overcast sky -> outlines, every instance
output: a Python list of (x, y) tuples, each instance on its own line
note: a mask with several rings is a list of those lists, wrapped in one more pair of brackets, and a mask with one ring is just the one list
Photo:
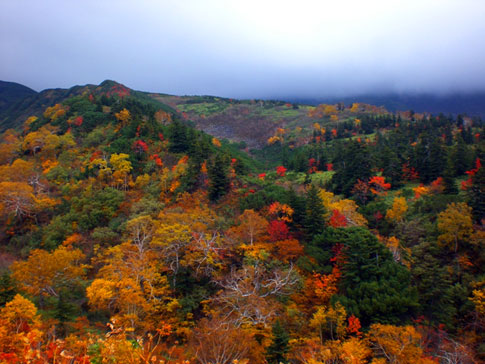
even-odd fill
[(207, 94), (241, 98), (342, 96), (374, 92), (444, 92), (485, 90), (485, 0), (479, 0), (242, 0), (131, 0), (0, 0), (0, 79), (22, 83), (36, 90), (90, 83), (98, 84), (105, 79), (113, 79), (135, 89), (176, 94)]

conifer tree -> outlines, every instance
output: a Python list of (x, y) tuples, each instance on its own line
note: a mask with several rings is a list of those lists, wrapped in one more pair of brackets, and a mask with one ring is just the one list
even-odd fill
[(179, 121), (175, 120), (170, 126), (170, 141), (169, 148), (170, 152), (176, 153), (180, 153), (184, 152), (188, 150), (187, 131), (187, 127)]
[(469, 204), (472, 209), (473, 216), (476, 222), (480, 223), (485, 217), (485, 167), (481, 166), (477, 171), (472, 177), (472, 186), (468, 189)]
[(230, 187), (230, 183), (227, 171), (227, 162), (222, 154), (217, 153), (213, 162), (209, 164), (208, 169), (208, 173), (210, 181), (209, 184), (209, 196), (210, 200), (214, 202), (223, 196), (228, 192)]
[(452, 154), (452, 159), (454, 163), (455, 172), (455, 176), (459, 176), (464, 175), (466, 171), (470, 168), (471, 164), (470, 154), (463, 138), (459, 133), (457, 136), (457, 144), (454, 146)]
[(6, 272), (4, 272), (0, 277), (0, 307), (4, 306), (5, 304), (13, 299), (16, 293), (16, 291), (14, 283), (10, 275)]
[(444, 191), (442, 191), (446, 194), (456, 194), (459, 192), (458, 191), (454, 177), (454, 167), (453, 162), (450, 157), (447, 159), (447, 163), (445, 169), (443, 173), (443, 179)]
[(321, 200), (318, 194), (318, 190), (315, 185), (311, 184), (307, 192), (306, 197), (306, 212), (304, 222), (304, 229), (308, 240), (310, 241), (317, 235), (323, 232), (325, 227), (325, 221), (324, 219), (325, 209)]
[(272, 327), (272, 335), (273, 337), (272, 342), (267, 349), (266, 353), (266, 357), (268, 364), (274, 364), (287, 363), (286, 356), (289, 349), (288, 342), (289, 344), (289, 336), (288, 334), (281, 324), (278, 319)]

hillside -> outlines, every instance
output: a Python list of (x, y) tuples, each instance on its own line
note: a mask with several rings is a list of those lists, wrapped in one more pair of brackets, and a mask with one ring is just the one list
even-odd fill
[(27, 87), (17, 83), (12, 82), (0, 81), (0, 114), (17, 102), (30, 96), (34, 96), (37, 92)]
[[(210, 96), (178, 96), (156, 93), (149, 93), (133, 90), (114, 81), (107, 80), (98, 85), (75, 86), (69, 89), (49, 89), (38, 93), (26, 92), (23, 86), (17, 85), (24, 92), (17, 92), (15, 87), (5, 89), (3, 98), (5, 106), (0, 109), (0, 130), (19, 127), (30, 115), (40, 116), (46, 107), (52, 106), (70, 97), (90, 93), (97, 95), (120, 92), (145, 102), (150, 102), (164, 109), (168, 107), (184, 120), (192, 122), (198, 129), (222, 139), (226, 139), (236, 142), (243, 142), (247, 147), (260, 149), (267, 144), (268, 139), (276, 135), (283, 129), (292, 136), (296, 144), (305, 144), (313, 133), (313, 124), (318, 123), (327, 130), (338, 129), (343, 125), (353, 122), (357, 110), (364, 111), (368, 114), (385, 114), (403, 111), (412, 110), (422, 115), (432, 113), (436, 115), (440, 113), (457, 115), (462, 114), (478, 117), (485, 114), (485, 95), (478, 93), (465, 96), (458, 94), (440, 98), (428, 95), (415, 96), (409, 95), (364, 96), (357, 98), (314, 100), (308, 99), (291, 102), (272, 100), (241, 100)], [(336, 113), (331, 110), (324, 111), (325, 104), (336, 107)], [(321, 104), (321, 112), (314, 108)], [(360, 105), (352, 109), (353, 104)]]
[[(484, 124), (477, 120), (412, 113), (393, 113), (369, 104), (303, 106), (270, 101), (238, 101), (206, 97), (179, 97), (138, 93), (110, 80), (99, 85), (47, 91), (28, 107), (37, 112), (0, 136), (0, 363), (49, 363), (270, 364), (385, 363), (418, 364), (448, 363), (475, 364), (485, 361), (485, 137)], [(248, 151), (244, 143), (225, 140), (195, 128), (211, 128), (223, 135), (224, 115), (238, 121), (238, 113), (248, 116), (247, 127), (226, 133), (249, 141), (258, 131), (258, 119), (268, 125), (254, 145), (262, 148)], [(41, 102), (61, 101), (42, 110)]]

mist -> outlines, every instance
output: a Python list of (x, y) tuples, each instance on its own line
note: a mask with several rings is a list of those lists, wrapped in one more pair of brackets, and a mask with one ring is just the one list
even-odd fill
[(485, 3), (479, 0), (337, 1), (240, 1), (209, 0), (163, 1), (87, 0), (83, 1), (47, 0), (3, 0), (0, 4), (0, 79), (21, 83), (36, 90), (90, 83), (97, 84), (106, 79), (113, 79), (135, 89), (181, 95), (204, 94), (242, 98), (315, 97), (339, 97), (373, 93), (428, 93), (440, 95), (459, 92), (465, 93), (485, 90), (485, 21)]

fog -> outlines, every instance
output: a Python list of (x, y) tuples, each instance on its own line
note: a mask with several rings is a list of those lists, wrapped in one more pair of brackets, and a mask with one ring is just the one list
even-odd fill
[(96, 0), (1, 0), (0, 5), (0, 79), (21, 83), (36, 90), (90, 83), (97, 84), (106, 79), (112, 79), (138, 90), (178, 94), (205, 94), (242, 98), (313, 97), (341, 96), (388, 92), (445, 94), (451, 92), (471, 92), (485, 89), (485, 2), (480, 0), (388, 0), (292, 1), (166, 0), (154, 1)]

